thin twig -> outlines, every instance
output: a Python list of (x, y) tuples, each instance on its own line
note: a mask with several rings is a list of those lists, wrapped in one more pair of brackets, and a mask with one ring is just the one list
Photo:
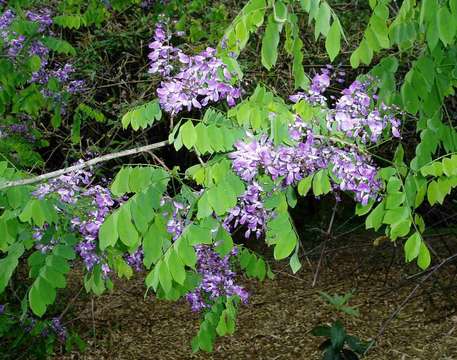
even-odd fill
[(444, 260), (436, 266), (431, 269), (434, 269), (425, 276), (421, 280), (404, 300), (400, 305), (390, 316), (384, 323), (376, 337), (370, 344), (365, 351), (364, 355), (368, 352), (384, 333), (388, 326), (398, 315), (401, 311), (412, 298), (420, 287), (422, 286), (425, 281), (426, 281), (437, 271), (444, 265), (453, 259), (455, 255)]
[(335, 203), (329, 225), (326, 233), (325, 234), (326, 237), (323, 245), (319, 260), (314, 276), (312, 284), (313, 288), (316, 284), (319, 273), (319, 272), (324, 255), (326, 248), (327, 243), (328, 241), (331, 237), (331, 233), (335, 216), (338, 202), (335, 202)]
[(85, 161), (69, 167), (44, 174), (31, 178), (4, 182), (3, 184), (0, 184), (0, 190), (4, 190), (8, 188), (19, 186), (32, 184), (58, 177), (62, 175), (73, 171), (77, 171), (94, 165), (99, 163), (104, 162), (118, 158), (136, 154), (143, 152), (148, 152), (154, 149), (157, 149), (169, 145), (167, 140), (147, 145), (114, 153), (108, 154)]
[(77, 299), (81, 293), (84, 288), (84, 286), (81, 286), (80, 290), (77, 293), (68, 303), (64, 310), (61, 313), (59, 317), (61, 320), (67, 312)]

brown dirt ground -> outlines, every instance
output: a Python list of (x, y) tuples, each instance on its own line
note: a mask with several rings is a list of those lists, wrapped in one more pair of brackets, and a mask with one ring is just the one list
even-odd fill
[[(349, 250), (330, 250), (325, 256), (316, 287), (310, 287), (318, 258), (303, 262), (303, 269), (295, 275), (291, 274), (284, 264), (275, 265), (277, 277), (262, 284), (252, 281), (245, 281), (252, 294), (249, 305), (240, 308), (236, 332), (233, 336), (218, 339), (213, 354), (200, 353), (191, 355), (190, 340), (197, 330), (199, 317), (192, 313), (185, 302), (173, 303), (155, 300), (150, 296), (144, 299), (144, 286), (141, 278), (128, 281), (117, 281), (114, 292), (92, 300), (87, 297), (77, 300), (71, 312), (79, 316), (70, 323), (80, 329), (80, 333), (85, 334), (88, 347), (84, 354), (71, 353), (54, 359), (232, 359), (320, 359), (318, 348), (319, 340), (308, 333), (317, 324), (333, 321), (335, 315), (319, 296), (318, 291), (341, 294), (355, 288), (356, 294), (350, 304), (360, 308), (360, 318), (344, 318), (348, 331), (365, 339), (375, 338), (383, 324), (409, 294), (417, 282), (409, 281), (404, 285), (406, 275), (419, 271), (414, 267), (405, 267), (400, 255), (392, 257), (394, 253), (400, 254), (403, 249), (387, 244), (374, 248), (366, 238), (362, 241), (356, 239)], [(452, 267), (444, 268), (425, 282), (397, 318), (390, 323), (377, 346), (364, 359), (371, 360), (398, 359), (402, 360), (423, 359), (432, 360), (457, 359), (457, 315), (453, 315), (451, 303), (454, 296)], [(449, 302), (444, 293), (449, 295)]]

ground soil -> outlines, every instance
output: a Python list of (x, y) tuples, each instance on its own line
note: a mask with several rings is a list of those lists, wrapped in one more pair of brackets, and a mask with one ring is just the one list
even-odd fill
[[(144, 297), (144, 286), (141, 278), (130, 281), (118, 281), (112, 293), (93, 300), (87, 296), (77, 300), (71, 312), (77, 317), (70, 323), (80, 329), (89, 346), (83, 354), (71, 353), (54, 359), (293, 359), (320, 359), (318, 347), (322, 340), (311, 335), (310, 330), (318, 324), (330, 322), (337, 317), (319, 295), (319, 291), (342, 294), (352, 289), (357, 291), (350, 304), (358, 307), (361, 313), (358, 318), (342, 317), (349, 333), (357, 335), (366, 340), (376, 338), (386, 321), (408, 296), (417, 284), (421, 283), (420, 287), (397, 317), (388, 326), (376, 345), (364, 359), (375, 360), (409, 359), (432, 360), (457, 359), (457, 317), (454, 313), (455, 289), (453, 279), (455, 269), (452, 265), (443, 267), (422, 284), (423, 275), (406, 281), (411, 274), (419, 272), (416, 266), (405, 266), (401, 257), (402, 247), (395, 248), (390, 242), (377, 247), (372, 246), (373, 239), (356, 239), (350, 244), (331, 244), (323, 259), (316, 286), (311, 286), (319, 258), (319, 250), (316, 256), (303, 260), (303, 269), (293, 276), (286, 264), (275, 264), (276, 278), (260, 284), (256, 281), (244, 280), (252, 294), (249, 304), (240, 308), (236, 332), (233, 336), (219, 339), (212, 354), (200, 353), (191, 355), (190, 340), (198, 329), (198, 316), (192, 313), (185, 302), (173, 303), (155, 300), (152, 296)], [(449, 243), (456, 243), (455, 238), (445, 240)]]

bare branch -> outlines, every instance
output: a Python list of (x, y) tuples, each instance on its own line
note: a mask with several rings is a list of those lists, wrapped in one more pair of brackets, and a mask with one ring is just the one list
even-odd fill
[(0, 191), (9, 188), (19, 186), (32, 184), (58, 177), (69, 172), (81, 170), (88, 167), (95, 165), (99, 163), (104, 162), (118, 158), (132, 155), (143, 152), (148, 152), (152, 150), (160, 148), (168, 145), (168, 140), (163, 141), (147, 145), (131, 149), (125, 150), (115, 153), (108, 154), (98, 157), (92, 159), (69, 167), (44, 174), (32, 178), (10, 181), (8, 181), (0, 184)]

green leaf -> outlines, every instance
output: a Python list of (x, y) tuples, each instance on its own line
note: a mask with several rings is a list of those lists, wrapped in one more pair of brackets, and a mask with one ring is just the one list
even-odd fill
[(362, 341), (358, 338), (354, 336), (350, 336), (348, 335), (345, 340), (352, 350), (353, 350), (357, 353), (362, 355), (367, 349), (371, 342), (366, 343)]
[(350, 63), (352, 68), (358, 68), (360, 64), (360, 56), (359, 54), (360, 52), (358, 47), (351, 55), (350, 58)]
[(434, 161), (436, 162), (434, 162), (428, 165), (422, 167), (420, 170), (423, 176), (433, 176), (438, 177), (442, 175), (443, 173), (443, 163)]
[(384, 201), (382, 201), (368, 216), (366, 219), (366, 229), (368, 229), (372, 228), (376, 231), (379, 229), (382, 224), (385, 212), (385, 208)]
[(217, 326), (216, 329), (217, 334), (220, 336), (225, 336), (227, 333), (227, 328), (226, 317), (227, 315), (225, 309), (222, 313)]
[(427, 198), (431, 206), (437, 203), (443, 204), (442, 203), (446, 195), (446, 193), (442, 192), (442, 189), (437, 181), (432, 181), (429, 185), (427, 191)]
[(279, 240), (275, 246), (274, 251), (274, 257), (276, 260), (280, 260), (285, 258), (289, 256), (297, 245), (297, 238), (294, 232), (292, 231), (288, 231), (290, 232), (285, 234), (281, 236), (280, 236)]
[(74, 260), (75, 258), (75, 252), (73, 248), (73, 247), (67, 245), (59, 244), (54, 247), (53, 251), (52, 251), (54, 255), (61, 257), (67, 260)]
[(131, 167), (123, 167), (117, 174), (110, 188), (111, 192), (116, 196), (119, 196), (128, 192), (130, 192), (129, 182), (130, 176), (132, 169)]
[(343, 326), (339, 320), (337, 320), (333, 325), (330, 330), (331, 335), (330, 337), (332, 345), (333, 348), (337, 350), (342, 349), (343, 345), (344, 345), (344, 341), (346, 337), (346, 332)]
[(410, 230), (412, 223), (410, 219), (404, 219), (396, 222), (391, 225), (391, 229), (390, 234), (391, 239), (394, 240), (400, 237), (407, 236), (410, 231)]
[(198, 201), (198, 206), (197, 219), (200, 219), (205, 218), (211, 215), (213, 211), (210, 204), (209, 199), (208, 191), (205, 191)]
[(293, 51), (293, 60), (292, 69), (294, 80), (294, 84), (296, 89), (298, 88), (307, 89), (310, 81), (308, 77), (305, 72), (303, 65), (303, 51), (302, 53), (303, 44), (302, 40), (298, 37), (294, 40)]
[(23, 255), (24, 251), (24, 246), (20, 243), (14, 243), (9, 247), (8, 251), (8, 255), (4, 258), (0, 260), (0, 294), (2, 294), (8, 284), (10, 279), (18, 264), (19, 258)]
[(119, 236), (117, 228), (117, 223), (118, 219), (117, 218), (118, 214), (119, 213), (115, 212), (108, 216), (104, 221), (100, 228), (98, 236), (100, 249), (103, 251), (109, 246), (114, 247), (118, 240)]
[(306, 196), (310, 189), (312, 184), (313, 177), (314, 175), (312, 174), (301, 180), (300, 181), (298, 184), (298, 189), (297, 187), (298, 193), (302, 196)]
[(76, 55), (76, 51), (71, 44), (64, 40), (53, 37), (48, 37), (44, 36), (46, 37), (40, 38), (44, 45), (45, 45), (50, 49), (57, 52), (62, 54), (75, 56)]
[(156, 266), (159, 269), (153, 269), (158, 272), (159, 281), (165, 293), (169, 293), (171, 291), (172, 287), (172, 277), (168, 268), (167, 264), (163, 261), (159, 261)]
[(276, 63), (278, 55), (278, 47), (280, 35), (282, 28), (282, 24), (275, 21), (272, 13), (268, 18), (268, 22), (266, 28), (265, 33), (262, 39), (261, 56), (261, 61), (264, 67), (269, 71)]
[(405, 243), (404, 248), (406, 261), (409, 262), (415, 259), (419, 254), (422, 241), (421, 235), (417, 232), (415, 232), (415, 233), (411, 235)]
[(384, 216), (383, 223), (391, 225), (407, 219), (408, 219), (410, 214), (410, 210), (407, 206), (403, 206), (398, 208), (392, 209), (386, 211)]
[(315, 327), (311, 330), (311, 334), (314, 336), (326, 337), (330, 337), (331, 335), (330, 326), (326, 325), (320, 325)]
[(189, 243), (187, 238), (185, 237), (179, 237), (181, 238), (177, 239), (175, 244), (177, 252), (181, 259), (184, 264), (192, 268), (195, 268), (195, 266), (197, 259), (196, 255), (195, 250)]
[(341, 36), (340, 29), (336, 21), (333, 21), (333, 22), (327, 35), (325, 43), (325, 47), (331, 61), (333, 62), (333, 61), (339, 53), (340, 52), (341, 42)]
[(265, 262), (262, 258), (259, 258), (257, 262), (256, 263), (256, 276), (259, 280), (263, 281), (264, 280), (267, 273), (267, 266)]
[(127, 247), (132, 248), (138, 244), (139, 240), (139, 236), (137, 231), (135, 227), (132, 222), (131, 217), (130, 209), (127, 203), (121, 206), (121, 207), (118, 213), (117, 226), (119, 237), (122, 243), (124, 243)]
[(186, 237), (181, 237), (175, 242), (176, 250), (184, 265), (194, 268), (197, 261), (197, 255), (195, 254), (195, 250), (189, 243), (189, 242)]
[(437, 0), (423, 0), (421, 3), (420, 17), (419, 19), (421, 24), (425, 21), (429, 22), (431, 20), (435, 17), (437, 12), (438, 4)]
[(454, 19), (457, 15), (457, 0), (449, 0), (449, 4), (452, 14), (454, 17)]
[(298, 252), (296, 251), (291, 257), (289, 263), (290, 266), (292, 271), (294, 274), (298, 272), (301, 268), (302, 266), (298, 257)]
[(287, 20), (288, 14), (288, 10), (286, 5), (280, 0), (276, 0), (274, 3), (273, 9), (274, 19), (276, 22), (283, 23)]
[(188, 240), (190, 245), (207, 244), (212, 244), (213, 240), (212, 236), (211, 229), (205, 228), (200, 225), (192, 224), (186, 233), (186, 237)]
[(442, 161), (442, 165), (443, 171), (448, 177), (452, 176), (457, 175), (457, 156), (453, 155), (451, 158), (444, 158)]
[(438, 31), (439, 37), (444, 44), (447, 45), (453, 43), (454, 37), (456, 33), (457, 27), (457, 22), (454, 15), (453, 17), (448, 9), (446, 5), (444, 5), (438, 10), (437, 15), (437, 19)]
[(424, 270), (428, 268), (431, 262), (430, 252), (424, 242), (422, 242), (420, 247), (417, 263), (420, 268)]
[(129, 177), (128, 186), (129, 192), (133, 192), (137, 193), (147, 188), (147, 187), (151, 182), (151, 169), (146, 167), (133, 167), (129, 173)]
[(35, 72), (39, 70), (41, 67), (41, 60), (39, 56), (36, 55), (32, 55), (34, 56), (30, 57), (29, 62), (28, 60), (30, 70), (31, 72)]
[(41, 317), (46, 311), (46, 304), (43, 300), (37, 286), (34, 284), (31, 288), (29, 292), (28, 296), (30, 307), (35, 315), (39, 316)]
[(66, 280), (62, 273), (57, 270), (57, 269), (47, 266), (40, 271), (40, 276), (42, 277), (56, 288), (65, 288), (66, 286)]
[(123, 116), (121, 122), (125, 130), (129, 125), (136, 131), (140, 129), (140, 128), (144, 129), (152, 125), (156, 121), (161, 119), (162, 115), (160, 107), (158, 100), (154, 100), (143, 105), (139, 106), (128, 112)]
[(180, 128), (180, 132), (182, 140), (183, 143), (186, 148), (190, 150), (195, 144), (197, 140), (197, 134), (194, 126), (191, 120), (189, 120)]
[(81, 25), (85, 25), (85, 21), (83, 17), (79, 15), (60, 15), (54, 17), (53, 20), (54, 23), (63, 27), (71, 29), (79, 29)]
[(368, 204), (364, 205), (363, 205), (359, 203), (356, 204), (356, 209), (355, 211), (356, 215), (361, 216), (366, 215), (372, 208), (375, 203), (375, 201), (374, 200), (370, 200)]
[(158, 261), (162, 254), (162, 248), (164, 240), (164, 236), (161, 234), (161, 230), (155, 221), (149, 228), (144, 237), (143, 240), (144, 260), (143, 261), (146, 267), (150, 268), (152, 264)]
[(222, 227), (220, 227), (216, 236), (215, 243), (217, 244), (215, 248), (216, 252), (221, 256), (223, 257), (230, 253), (230, 252), (233, 248), (233, 240), (229, 233)]
[(200, 154), (213, 153), (213, 150), (211, 146), (211, 138), (208, 133), (207, 128), (203, 122), (200, 122), (195, 128), (197, 136), (197, 141), (195, 145), (195, 146), (197, 150)]
[(401, 192), (392, 192), (387, 195), (386, 200), (386, 209), (394, 209), (401, 206), (404, 202), (406, 199), (406, 197), (405, 193)]
[(326, 170), (320, 170), (314, 175), (313, 182), (313, 192), (315, 196), (318, 196), (326, 194), (331, 191), (331, 184), (329, 180), (328, 174)]
[(184, 285), (184, 284), (186, 277), (186, 273), (184, 269), (184, 265), (181, 260), (181, 259), (174, 250), (175, 249), (170, 249), (166, 257), (166, 262), (172, 276), (174, 280), (178, 283), (182, 285)]
[(322, 34), (325, 38), (329, 32), (330, 26), (331, 10), (328, 4), (324, 0), (320, 5), (315, 24), (315, 32), (314, 32), (316, 41), (318, 38), (319, 34)]

